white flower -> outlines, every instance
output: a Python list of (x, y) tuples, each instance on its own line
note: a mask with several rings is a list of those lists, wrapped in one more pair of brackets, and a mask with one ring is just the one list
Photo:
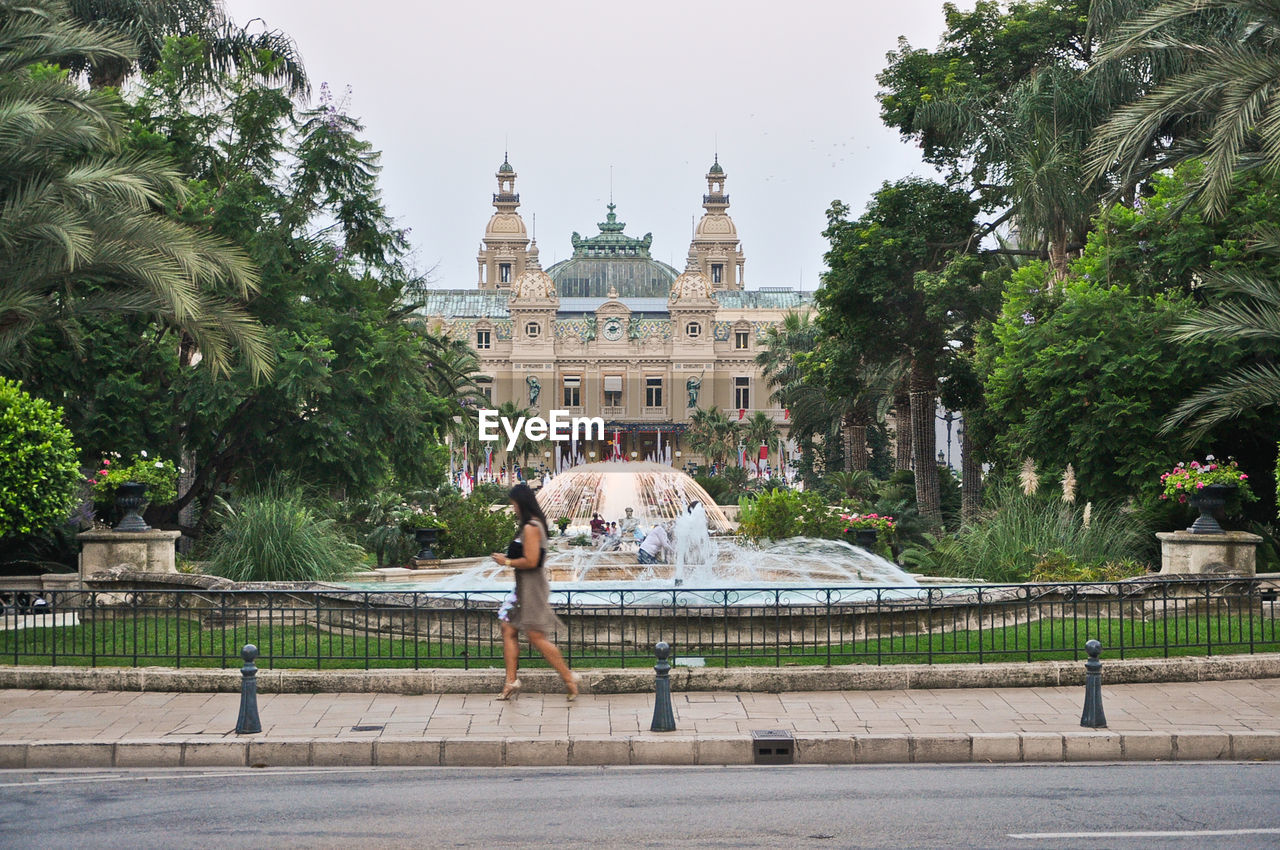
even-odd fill
[(140, 452), (140, 456), (145, 459), (148, 455), (147, 452), (144, 450)]
[(161, 470), (164, 466), (164, 463), (161, 461), (157, 461), (153, 464), (155, 468), (161, 468)]

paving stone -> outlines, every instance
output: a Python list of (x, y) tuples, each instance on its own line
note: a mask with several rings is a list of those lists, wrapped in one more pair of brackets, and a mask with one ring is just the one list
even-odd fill
[(310, 740), (305, 738), (267, 740), (248, 739), (248, 765), (253, 766), (263, 765), (272, 767), (287, 766), (307, 766), (311, 764)]
[(1129, 760), (1154, 761), (1165, 761), (1172, 760), (1174, 753), (1173, 735), (1167, 732), (1136, 731), (1121, 733), (1121, 745), (1124, 759)]
[(505, 764), (509, 766), (563, 766), (569, 764), (569, 740), (565, 738), (534, 738), (530, 739), (508, 738), (506, 741)]
[(574, 735), (570, 740), (569, 764), (588, 766), (613, 765), (626, 765), (630, 763), (630, 743), (627, 738), (601, 735)]
[(978, 763), (1003, 763), (1020, 761), (1021, 752), (1020, 739), (1016, 732), (999, 732), (972, 733), (969, 735), (971, 742), (971, 761)]
[(443, 743), (442, 758), (442, 766), (481, 766), (490, 767), (504, 765), (503, 754), (505, 740), (501, 738), (491, 737), (482, 738), (446, 737)]
[(27, 743), (5, 742), (0, 742), (0, 769), (20, 769), (26, 767)]
[(183, 766), (190, 767), (194, 766), (203, 767), (209, 766), (220, 767), (230, 766), (243, 767), (247, 766), (248, 742), (239, 740), (229, 741), (210, 741), (183, 742)]
[(182, 762), (182, 743), (175, 741), (158, 741), (132, 740), (115, 743), (114, 766), (119, 768), (132, 767), (180, 767)]
[(698, 763), (697, 752), (698, 738), (694, 736), (681, 736), (665, 735), (661, 737), (634, 737), (630, 738), (631, 750), (631, 763), (638, 765), (692, 765)]
[(1066, 761), (1096, 761), (1122, 758), (1121, 737), (1119, 733), (1105, 732), (1073, 732), (1063, 734), (1065, 757)]
[(697, 753), (698, 764), (707, 765), (731, 765), (754, 764), (753, 740), (748, 736), (737, 735), (731, 736), (714, 736), (699, 735)]
[(854, 737), (850, 735), (801, 734), (795, 736), (795, 762), (803, 764), (853, 764), (855, 759)]
[(369, 766), (374, 764), (373, 740), (325, 740), (327, 741), (311, 741), (310, 764), (314, 766)]
[(1059, 762), (1064, 760), (1063, 737), (1062, 733), (1036, 732), (1023, 732), (1019, 734), (1022, 750), (1022, 760), (1026, 762)]
[(373, 743), (376, 763), (381, 766), (439, 766), (441, 762), (442, 738), (380, 738)]
[(98, 742), (77, 742), (73, 743), (38, 741), (27, 745), (26, 764), (27, 769), (46, 768), (90, 768), (111, 767), (114, 745), (110, 743)]
[(1174, 737), (1175, 755), (1178, 761), (1201, 760), (1217, 760), (1231, 757), (1231, 735), (1224, 732), (1178, 732)]
[(910, 742), (907, 734), (893, 734), (889, 735), (858, 735), (854, 737), (854, 759), (856, 764), (879, 763), (908, 763), (910, 759)]
[(941, 733), (937, 734), (915, 734), (910, 737), (911, 749), (911, 761), (918, 763), (950, 763), (971, 761), (971, 740), (968, 734)]
[(1267, 731), (1253, 731), (1249, 732), (1232, 732), (1231, 737), (1231, 750), (1232, 758), (1240, 760), (1248, 760), (1261, 759), (1269, 760), (1280, 759), (1280, 733)]

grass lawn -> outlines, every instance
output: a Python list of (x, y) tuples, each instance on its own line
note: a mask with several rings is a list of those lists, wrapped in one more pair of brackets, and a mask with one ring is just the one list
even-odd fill
[[(325, 631), (306, 626), (240, 624), (208, 629), (198, 620), (179, 617), (142, 617), (90, 622), (79, 625), (0, 632), (0, 663), (72, 666), (240, 667), (239, 648), (249, 642), (260, 648), (260, 669), (469, 668), (502, 667), (501, 642), (489, 641), (464, 645), (423, 638), (418, 640)], [(831, 644), (817, 638), (783, 645), (712, 644), (681, 648), (679, 633), (667, 637), (684, 656), (703, 658), (708, 666), (1005, 662), (1082, 659), (1085, 640), (1101, 640), (1104, 659), (1202, 655), (1280, 651), (1280, 633), (1273, 618), (1256, 616), (1183, 616), (1173, 620), (1140, 621), (1099, 618), (1046, 620), (1001, 628), (879, 638)], [(650, 667), (655, 661), (649, 648), (627, 647), (626, 652), (571, 646), (562, 641), (559, 646), (578, 668)], [(521, 664), (535, 667), (547, 666), (536, 653)]]

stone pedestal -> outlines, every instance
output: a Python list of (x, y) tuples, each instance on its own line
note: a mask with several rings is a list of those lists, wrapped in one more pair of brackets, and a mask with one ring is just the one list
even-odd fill
[(1161, 574), (1252, 576), (1256, 574), (1256, 548), (1263, 538), (1247, 532), (1225, 532), (1221, 534), (1199, 534), (1186, 531), (1156, 533), (1161, 542), (1162, 554)]
[(176, 573), (176, 541), (181, 535), (180, 531), (159, 530), (153, 529), (145, 532), (88, 531), (76, 535), (83, 545), (79, 561), (79, 573), (81, 579), (106, 570), (123, 565), (138, 571)]

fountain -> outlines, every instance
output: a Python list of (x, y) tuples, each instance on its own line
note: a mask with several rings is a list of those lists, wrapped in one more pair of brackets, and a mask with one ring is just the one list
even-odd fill
[(550, 519), (569, 517), (573, 529), (584, 529), (596, 512), (607, 521), (622, 518), (625, 508), (634, 508), (637, 519), (646, 525), (681, 516), (694, 501), (707, 506), (706, 523), (713, 533), (728, 533), (733, 525), (700, 485), (684, 472), (662, 464), (645, 462), (615, 462), (611, 461), (579, 465), (559, 474), (539, 492), (539, 502)]

